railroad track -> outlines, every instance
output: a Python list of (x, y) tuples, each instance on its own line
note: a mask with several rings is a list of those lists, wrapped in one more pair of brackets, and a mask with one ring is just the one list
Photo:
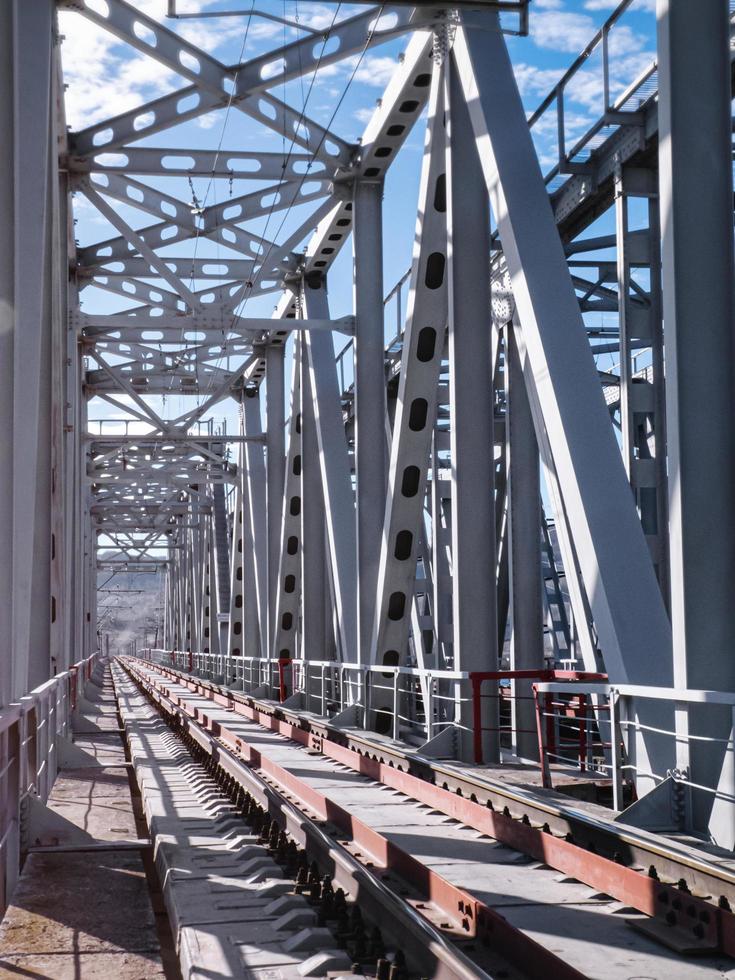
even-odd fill
[[(477, 779), (450, 766), (404, 757), (380, 758), (375, 744), (339, 744), (339, 733), (243, 695), (162, 666), (127, 659), (122, 661), (128, 674), (191, 745), (193, 739), (234, 798), (245, 792), (289, 838), (303, 847), (322, 872), (342, 881), (340, 886), (357, 901), (366, 920), (405, 951), (407, 975), (528, 977), (690, 977), (726, 975), (735, 946), (732, 917), (726, 894), (733, 885), (725, 871), (686, 852), (621, 828)], [(603, 934), (614, 955), (591, 970), (589, 956)], [(715, 879), (718, 888), (705, 893), (687, 884)], [(699, 953), (697, 961), (674, 958), (670, 950)], [(361, 972), (380, 974), (377, 961), (360, 963)], [(625, 863), (642, 854), (648, 863)], [(663, 868), (680, 876), (666, 881)]]

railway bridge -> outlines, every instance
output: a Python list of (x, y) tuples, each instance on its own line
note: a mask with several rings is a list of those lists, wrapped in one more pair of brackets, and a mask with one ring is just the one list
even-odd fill
[(72, 978), (541, 978), (735, 977), (735, 314), (733, 227), (733, 13), (727, 0), (459, 0), (431, 3), (282, 0), (5, 0), (0, 9), (0, 977)]

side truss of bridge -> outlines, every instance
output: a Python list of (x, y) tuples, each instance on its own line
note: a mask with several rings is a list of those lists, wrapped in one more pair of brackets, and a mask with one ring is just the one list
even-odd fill
[[(114, 638), (99, 621), (98, 584), (112, 574), (161, 581), (160, 626), (149, 640), (132, 641), (112, 676), (118, 695), (135, 681), (175, 727), (202, 722), (184, 699), (186, 692), (301, 730), (399, 770), (444, 765), (503, 785), (523, 778), (538, 788), (581, 786), (627, 826), (714, 850), (735, 848), (735, 453), (731, 13), (726, 0), (657, 0), (656, 57), (627, 77), (618, 53), (646, 3), (624, 0), (530, 116), (522, 100), (508, 49), (522, 51), (534, 13), (525, 0), (327, 5), (329, 16), (314, 27), (270, 3), (240, 13), (245, 39), (239, 63), (225, 64), (187, 39), (186, 24), (199, 4), (170, 3), (159, 19), (127, 0), (8, 0), (0, 10), (0, 602), (2, 745), (25, 744), (48, 703), (48, 678), (73, 678), (75, 692)], [(66, 126), (60, 11), (68, 34), (82, 17), (179, 79), (167, 95), (77, 131)], [(400, 38), (406, 45), (359, 141), (344, 140), (330, 119), (283, 95), (300, 79), (302, 92), (337, 65), (351, 81), (370, 55)], [(424, 132), (411, 268), (384, 281), (384, 245), (395, 218), (383, 211), (384, 183), (413, 132)], [(211, 145), (190, 123), (209, 114), (245, 116), (264, 146)], [(82, 200), (113, 236), (79, 244), (74, 211)], [(249, 56), (248, 30), (276, 21), (285, 42)], [(329, 288), (346, 267), (353, 280), (353, 308), (336, 316)], [(599, 91), (599, 109), (579, 124), (569, 107), (582, 84)], [(40, 791), (30, 761), (14, 790), (3, 776), (7, 798)], [(234, 11), (208, 11), (210, 27)], [(231, 770), (220, 778), (235, 801)]]

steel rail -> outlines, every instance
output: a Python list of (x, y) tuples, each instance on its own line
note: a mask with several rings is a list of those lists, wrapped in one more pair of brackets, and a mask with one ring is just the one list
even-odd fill
[(728, 955), (735, 956), (735, 917), (729, 909), (735, 902), (735, 874), (727, 868), (699, 858), (644, 831), (594, 817), (553, 801), (543, 801), (522, 791), (456, 769), (338, 729), (275, 704), (261, 701), (160, 664), (143, 661), (145, 665), (261, 725), (339, 762), (361, 774), (400, 791), (491, 837), (595, 888), (650, 916), (660, 916), (686, 903), (686, 917), (679, 924), (695, 930), (696, 939), (707, 937)]
[[(429, 967), (436, 978), (493, 978), (480, 964), (488, 954), (506, 961), (496, 967), (507, 976), (507, 962), (528, 977), (546, 980), (550, 976), (564, 980), (584, 980), (584, 975), (507, 921), (502, 915), (446, 880), (320, 793), (248, 745), (241, 737), (174, 694), (162, 683), (150, 680), (127, 658), (120, 658), (123, 669), (164, 715), (175, 718), (206, 752), (264, 806), (297, 842), (319, 855), (337, 884), (355, 897), (368, 915), (424, 968)], [(432, 911), (440, 913), (439, 919), (451, 919), (438, 929), (431, 920)], [(457, 938), (473, 954), (469, 957), (456, 943)], [(349, 836), (349, 841), (333, 839), (336, 833)], [(413, 890), (421, 893), (412, 902), (409, 896)], [(382, 875), (376, 864), (387, 869)]]

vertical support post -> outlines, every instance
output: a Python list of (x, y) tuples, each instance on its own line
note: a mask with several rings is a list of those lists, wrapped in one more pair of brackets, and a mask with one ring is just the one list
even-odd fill
[[(268, 658), (267, 637), (268, 622), (267, 577), (266, 472), (263, 447), (259, 440), (244, 443), (243, 498), (245, 530), (243, 541), (243, 577), (246, 603), (248, 592), (254, 597), (257, 610), (258, 634), (253, 629), (252, 643), (259, 637), (259, 648), (254, 647), (250, 655)], [(246, 389), (243, 398), (243, 434), (247, 436), (262, 436), (261, 408), (257, 390), (250, 391)]]
[(353, 199), (354, 293), (356, 324), (354, 347), (356, 511), (357, 518), (358, 662), (364, 665), (371, 662), (370, 648), (385, 502), (386, 476), (385, 446), (379, 434), (385, 431), (386, 409), (384, 354), (382, 219), (383, 182), (361, 179), (355, 183)]
[[(213, 512), (211, 520), (211, 552), (210, 561), (212, 570), (210, 590), (211, 596), (211, 628), (217, 632), (216, 648), (221, 652), (228, 650), (229, 619), (231, 608), (230, 567), (230, 544), (229, 540), (225, 488), (221, 482), (215, 482), (212, 487)], [(242, 448), (238, 458), (238, 486), (241, 486), (243, 453)], [(210, 645), (215, 649), (215, 642)]]
[[(657, 180), (655, 171), (622, 166), (616, 169), (615, 188), (620, 355), (620, 412), (623, 458), (664, 597), (668, 604), (668, 558), (666, 516), (666, 459), (664, 383), (660, 289), (660, 257)], [(636, 198), (646, 198), (649, 221), (648, 230), (631, 231), (629, 201)], [(651, 365), (645, 372), (635, 371), (635, 340), (651, 347)], [(634, 276), (634, 268), (647, 268), (650, 281), (648, 296), (642, 297)]]
[[(494, 671), (498, 669), (495, 552), (494, 446), (494, 403), (490, 311), (490, 222), (488, 194), (475, 145), (474, 135), (456, 67), (449, 60), (445, 73), (447, 118), (447, 139), (446, 143), (450, 413), (452, 505), (453, 651), (456, 671)], [(482, 698), (482, 724), (485, 761), (489, 763), (500, 761), (499, 698)], [(463, 692), (461, 719), (463, 733), (462, 758), (472, 758), (473, 701), (469, 689)]]
[(0, 212), (3, 216), (0, 226), (0, 551), (6, 558), (0, 562), (0, 643), (7, 654), (0, 658), (0, 704), (8, 704), (15, 694), (25, 693), (14, 689), (13, 664), (9, 651), (14, 651), (12, 627), (12, 589), (13, 499), (13, 454), (12, 437), (14, 365), (13, 360), (14, 314), (14, 140), (13, 16), (14, 4), (7, 3), (0, 5), (0, 131), (5, 135), (0, 142)]
[(548, 694), (539, 691), (534, 684), (532, 688), (535, 705), (538, 745), (538, 751), (542, 774), (542, 784), (544, 788), (552, 788), (548, 751), (551, 746), (549, 719), (546, 717)]
[(457, 65), (476, 138), (476, 144), (502, 242), (529, 361), (532, 387), (529, 393), (538, 440), (542, 429), (546, 431), (585, 587), (608, 671), (614, 678), (636, 683), (667, 683), (671, 676), (671, 635), (666, 613), (614, 436), (571, 279), (496, 11), (462, 11), (451, 54)]
[[(543, 614), (542, 603), (540, 483), (539, 452), (515, 332), (516, 326), (510, 322), (505, 329), (505, 354), (507, 405), (507, 465), (509, 572), (511, 628), (510, 670), (541, 670), (544, 666)], [(522, 758), (534, 759), (538, 757), (538, 743), (535, 730), (535, 713), (531, 681), (513, 680), (512, 685), (513, 728), (516, 733), (514, 751)]]
[(52, 315), (60, 315), (60, 307), (52, 301), (53, 270), (51, 257), (53, 226), (52, 166), (56, 158), (51, 93), (53, 5), (49, 0), (28, 4), (15, 0), (3, 5), (0, 48), (1, 72), (0, 119), (5, 134), (0, 159), (0, 197), (4, 218), (0, 241), (0, 350), (0, 480), (0, 547), (4, 556), (0, 584), (0, 639), (8, 650), (0, 695), (4, 703), (46, 680), (50, 675), (51, 563), (51, 467)]
[[(397, 402), (390, 455), (389, 482), (381, 544), (381, 552), (371, 650), (376, 665), (396, 666), (406, 659), (416, 577), (419, 537), (436, 412), (447, 315), (445, 134), (443, 72), (436, 68), (432, 77), (413, 260)], [(390, 731), (390, 701), (377, 692), (374, 699), (375, 721), (378, 731)]]
[(319, 446), (306, 344), (302, 343), (299, 349), (301, 377), (300, 393), (302, 482), (301, 539), (302, 621), (302, 654), (304, 659), (327, 660), (326, 652), (327, 624), (324, 596), (327, 589), (326, 574), (326, 531), (324, 501), (319, 463)]
[(286, 460), (279, 561), (277, 584), (278, 591), (274, 597), (275, 607), (275, 623), (271, 657), (278, 660), (293, 659), (298, 656), (297, 645), (299, 630), (299, 606), (301, 598), (301, 559), (302, 543), (301, 524), (303, 508), (303, 497), (301, 476), (303, 466), (301, 396), (301, 340), (297, 335), (292, 348), (292, 376), (290, 390), (290, 414), (288, 450)]
[(620, 811), (623, 807), (623, 773), (622, 768), (623, 760), (621, 742), (620, 696), (617, 690), (611, 689), (608, 696), (610, 737), (611, 743), (610, 751), (611, 765), (611, 776), (613, 799), (613, 810)]
[[(669, 464), (671, 606), (675, 686), (735, 691), (735, 604), (732, 600), (732, 582), (735, 569), (735, 406), (733, 374), (735, 351), (733, 282), (731, 84), (728, 0), (703, 0), (695, 5), (658, 0), (659, 156)], [(696, 793), (693, 816), (697, 829), (708, 828), (720, 846), (733, 847), (735, 831), (729, 802), (721, 810), (708, 793)], [(705, 742), (691, 746), (692, 779), (716, 787), (725, 761), (725, 745)], [(731, 725), (730, 712), (707, 705), (705, 711), (693, 705), (688, 718), (695, 735), (728, 739)], [(728, 785), (721, 788), (732, 798), (735, 786), (729, 766)], [(687, 760), (680, 754), (678, 767)]]
[[(441, 667), (451, 662), (452, 630), (452, 607), (450, 557), (451, 535), (451, 500), (446, 498), (446, 494), (451, 491), (447, 486), (447, 481), (441, 479), (439, 467), (435, 465), (432, 469), (431, 480), (427, 493), (431, 516), (431, 577), (433, 622), (436, 666)], [(432, 442), (432, 458), (438, 461), (439, 443), (442, 436), (435, 427)], [(440, 710), (445, 713), (445, 705), (440, 705)]]
[[(319, 450), (319, 459), (333, 592), (341, 659), (355, 663), (357, 642), (355, 512), (350, 467), (332, 339), (325, 331), (306, 331), (304, 342), (308, 360), (311, 400), (313, 404)], [(329, 310), (326, 283), (319, 275), (306, 277), (303, 286), (304, 313), (310, 318), (329, 318)]]
[(274, 657), (273, 646), (275, 630), (276, 600), (278, 592), (278, 574), (280, 555), (280, 543), (285, 476), (285, 426), (284, 343), (273, 343), (266, 347), (265, 355), (266, 367), (266, 440), (267, 524), (268, 598), (268, 650)]

